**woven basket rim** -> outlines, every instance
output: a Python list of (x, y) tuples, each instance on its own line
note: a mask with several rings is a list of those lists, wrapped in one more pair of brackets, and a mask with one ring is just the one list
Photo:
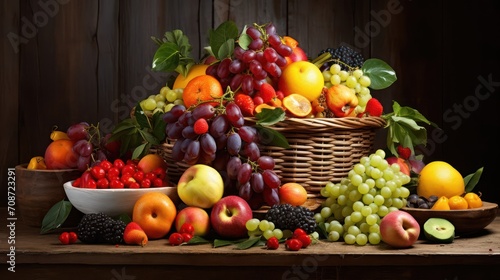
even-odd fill
[[(298, 126), (303, 127), (317, 128), (326, 129), (354, 129), (381, 128), (386, 126), (387, 122), (381, 117), (374, 117), (370, 116), (368, 117), (355, 117), (333, 118), (296, 118), (288, 117), (282, 121), (275, 124), (272, 127), (277, 130), (284, 129), (297, 128)], [(255, 122), (258, 121), (254, 118), (244, 118), (250, 122)]]

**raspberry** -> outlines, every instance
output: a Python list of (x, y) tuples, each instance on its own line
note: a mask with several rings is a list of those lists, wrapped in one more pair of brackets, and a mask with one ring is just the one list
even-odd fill
[(201, 118), (197, 120), (196, 121), (193, 126), (194, 132), (199, 135), (203, 134), (207, 132), (208, 132), (209, 126), (206, 119), (202, 118)]
[(397, 151), (399, 155), (402, 159), (409, 159), (409, 158), (411, 155), (411, 149), (407, 147), (404, 147), (400, 145), (397, 147)]
[(274, 250), (277, 249), (279, 246), (279, 240), (277, 238), (273, 236), (274, 237), (269, 238), (266, 243), (267, 250), (268, 249)]
[(379, 117), (382, 115), (383, 111), (383, 107), (381, 103), (375, 98), (372, 97), (367, 103), (365, 111), (368, 114), (366, 115), (372, 116)]

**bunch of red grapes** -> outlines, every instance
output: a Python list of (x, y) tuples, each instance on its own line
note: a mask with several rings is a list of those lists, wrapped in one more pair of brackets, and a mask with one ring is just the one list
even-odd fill
[(253, 209), (257, 209), (264, 205), (272, 206), (279, 203), (278, 189), (281, 184), (280, 177), (274, 172), (275, 162), (271, 156), (261, 155), (260, 145), (260, 136), (256, 128), (245, 124), (244, 118), (240, 108), (234, 101), (229, 101), (223, 105), (213, 105), (213, 103), (203, 103), (187, 111), (183, 105), (176, 105), (168, 112), (164, 114), (163, 118), (166, 123), (166, 134), (168, 138), (176, 140), (172, 148), (172, 159), (176, 161), (183, 161), (191, 165), (196, 164), (206, 164), (215, 168), (225, 180), (225, 188), (226, 194), (234, 194), (238, 195), (247, 201)]
[(71, 125), (66, 131), (67, 137), (74, 142), (73, 151), (78, 155), (77, 162), (77, 169), (83, 172), (95, 164), (105, 160), (114, 160), (118, 158), (119, 148), (119, 142), (112, 142), (109, 141), (110, 134), (109, 134), (101, 138), (98, 126), (90, 125), (86, 122), (82, 122)]
[(291, 47), (283, 43), (280, 36), (276, 32), (276, 28), (271, 22), (263, 26), (255, 25), (247, 28), (245, 32), (252, 40), (247, 49), (243, 49), (240, 45), (236, 46), (232, 57), (223, 59), (217, 63), (211, 65), (207, 68), (206, 73), (218, 79), (224, 89), (229, 86), (233, 92), (240, 88), (243, 93), (251, 96), (258, 90), (263, 83), (267, 83), (267, 78), (277, 78), (281, 76), (283, 66), (287, 64), (286, 57), (290, 56), (293, 51)]

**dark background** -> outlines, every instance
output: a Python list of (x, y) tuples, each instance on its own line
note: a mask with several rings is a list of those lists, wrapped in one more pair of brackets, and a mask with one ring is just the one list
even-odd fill
[[(498, 1), (461, 1), (373, 0), (369, 1), (331, 0), (314, 1), (282, 0), (267, 1), (221, 0), (206, 1), (184, 0), (161, 1), (115, 0), (22, 0), (18, 1), (2, 0), (0, 11), (1, 58), (0, 87), (1, 136), (0, 141), (1, 191), (6, 194), (7, 168), (29, 161), (32, 156), (43, 155), (46, 146), (50, 143), (49, 135), (54, 125), (64, 130), (71, 124), (82, 121), (98, 124), (108, 133), (116, 123), (128, 115), (128, 111), (135, 103), (151, 94), (156, 94), (167, 79), (167, 75), (149, 71), (156, 46), (149, 36), (161, 37), (166, 30), (181, 29), (188, 36), (193, 48), (193, 57), (200, 58), (208, 41), (208, 30), (229, 19), (234, 20), (240, 29), (246, 24), (274, 22), (279, 34), (293, 36), (310, 57), (314, 57), (323, 49), (346, 44), (358, 50), (366, 57), (382, 58), (396, 70), (399, 79), (388, 89), (371, 93), (383, 102), (386, 113), (391, 111), (392, 100), (416, 109), (443, 130), (428, 127), (428, 143), (425, 161), (445, 160), (456, 168), (465, 176), (484, 166), (484, 173), (476, 190), (482, 192), (485, 201), (500, 202), (500, 188), (498, 184), (499, 147), (497, 143), (500, 77), (497, 67), (499, 63), (500, 5)], [(385, 131), (379, 131), (376, 147), (385, 148)]]

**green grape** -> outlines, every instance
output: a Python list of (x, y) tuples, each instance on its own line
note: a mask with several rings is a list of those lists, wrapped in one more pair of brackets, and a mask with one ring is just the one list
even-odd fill
[(268, 224), (269, 224), (268, 229), (270, 230), (274, 230), (275, 228), (275, 224), (274, 223), (269, 221)]
[(360, 222), (359, 228), (362, 234), (363, 233), (369, 233), (370, 224), (369, 226), (366, 222), (362, 222), (361, 224)]
[(331, 81), (329, 82), (333, 85), (339, 85), (341, 82), (341, 78), (338, 74), (335, 74), (331, 75), (330, 79), (326, 81)]
[(182, 100), (183, 96), (183, 90), (185, 89), (181, 88), (174, 89), (175, 93), (176, 91), (177, 97), (176, 99), (178, 100)]
[(264, 231), (262, 235), (266, 240), (274, 236), (273, 231), (269, 229), (268, 229)]
[(370, 226), (369, 232), (372, 233), (380, 233), (380, 227), (379, 223), (375, 223), (375, 224)]
[(386, 199), (391, 197), (392, 195), (392, 191), (389, 187), (385, 186), (380, 190), (380, 195), (381, 193), (382, 197)]
[(356, 236), (356, 244), (361, 245), (361, 246), (366, 245), (368, 241), (368, 237), (365, 234), (361, 233)]
[(362, 175), (356, 174), (351, 177), (351, 181), (352, 185), (356, 186), (356, 187), (363, 182), (363, 180), (361, 176)]
[[(342, 207), (342, 216), (347, 218), (353, 211), (352, 208), (348, 207), (344, 207), (343, 209)], [(346, 221), (343, 222), (346, 223)]]
[(326, 220), (322, 217), (321, 213), (315, 213), (313, 217), (314, 217), (314, 218), (317, 223), (323, 222)]
[(352, 76), (353, 76), (357, 79), (358, 79), (363, 76), (363, 71), (361, 69), (357, 69), (353, 71), (352, 72)]
[(374, 196), (372, 194), (368, 193), (366, 194), (364, 194), (362, 198), (362, 202), (367, 205), (371, 204), (373, 202), (374, 198)]
[(356, 240), (356, 236), (355, 236), (351, 234), (347, 234), (344, 236), (344, 240), (346, 244), (351, 244), (349, 245), (355, 244)]
[(332, 215), (332, 211), (330, 207), (323, 207), (321, 210), (320, 215), (325, 219), (331, 216)]
[(330, 67), (330, 73), (333, 74), (338, 74), (341, 70), (341, 66), (338, 64), (332, 64)]
[(330, 193), (327, 188), (321, 188), (320, 191), (320, 195), (324, 197), (329, 197), (330, 195)]
[(261, 220), (258, 226), (259, 227), (259, 231), (260, 230), (263, 232), (267, 230), (268, 228), (269, 230), (269, 221), (265, 220)]
[(370, 165), (374, 167), (378, 167), (381, 163), (383, 159), (382, 157), (377, 154), (372, 154), (370, 160)]
[(252, 218), (246, 222), (246, 229), (249, 231), (253, 231), (257, 230), (258, 226), (259, 226), (260, 220), (256, 218)]
[(162, 108), (155, 108), (152, 113), (153, 115), (157, 113), (163, 114), (164, 112)]
[(172, 103), (168, 103), (170, 104), (166, 104), (164, 108), (164, 112), (168, 112), (176, 105)]
[(363, 164), (359, 163), (358, 163), (354, 165), (353, 169), (356, 173), (360, 175), (365, 173), (366, 169), (366, 168)]
[(365, 218), (367, 224), (371, 226), (377, 223), (378, 222), (378, 218), (377, 214), (368, 214), (370, 215), (366, 216), (366, 220)]
[(257, 230), (252, 231), (248, 231), (248, 236), (251, 237), (257, 237), (262, 235), (262, 231), (261, 231), (257, 229)]
[(354, 88), (355, 92), (355, 93), (359, 94), (361, 91), (361, 85), (358, 83), (356, 83)]
[(166, 100), (165, 95), (164, 95), (160, 93), (156, 95), (155, 95), (154, 99), (156, 100), (154, 101), (160, 102), (158, 101), (162, 101), (164, 102)]
[(368, 235), (368, 240), (370, 244), (375, 245), (379, 244), (381, 240), (380, 234), (379, 233), (375, 233), (373, 232)]
[(283, 234), (284, 235), (282, 230), (280, 229), (275, 228), (273, 231), (273, 235), (279, 240), (283, 238)]
[(173, 90), (168, 90), (166, 94), (166, 100), (169, 102), (173, 102), (178, 99), (177, 97), (177, 93)]
[(375, 178), (375, 180), (380, 178), (384, 175), (383, 174), (381, 170), (377, 168), (373, 168), (374, 169), (371, 169), (370, 175), (374, 180)]
[(156, 107), (162, 109), (165, 107), (165, 102), (160, 100), (161, 101), (156, 101)]
[(352, 190), (351, 192), (350, 190), (349, 197), (348, 195), (350, 201), (353, 202), (360, 200), (362, 198), (362, 194), (358, 191), (356, 190)]
[(370, 189), (370, 187), (365, 183), (361, 183), (358, 187), (358, 192), (363, 195), (368, 193)]
[[(392, 195), (392, 191), (394, 191), (397, 187), (397, 183), (393, 180), (386, 182), (386, 186), (381, 189), (382, 191), (382, 189), (387, 188), (391, 191), (391, 195)], [(382, 195), (385, 197), (383, 194)]]
[(167, 92), (170, 88), (166, 86), (163, 86), (160, 90), (159, 94), (163, 96), (165, 101), (166, 98), (166, 94)]
[(371, 79), (367, 76), (361, 75), (358, 79), (359, 84), (364, 87), (368, 88), (371, 84)]
[(342, 82), (345, 82), (348, 77), (349, 77), (349, 73), (347, 71), (343, 70), (341, 70), (338, 74), (340, 77)]
[(401, 194), (401, 188), (400, 187), (396, 188), (392, 193), (392, 197), (391, 195), (392, 198), (397, 198), (401, 199), (402, 195)]
[(347, 231), (348, 234), (351, 234), (355, 236), (361, 233), (361, 231), (357, 226), (353, 225), (349, 227)]
[(372, 213), (376, 213), (378, 212), (379, 206), (373, 202), (369, 204), (369, 206), (372, 210)]
[(378, 194), (374, 197), (374, 202), (376, 205), (380, 207), (385, 202), (385, 198), (382, 195)]
[(342, 234), (344, 229), (343, 228), (342, 224), (336, 220), (335, 220), (330, 223), (327, 231), (332, 232), (330, 231), (335, 231), (341, 234)]
[(337, 199), (337, 203), (340, 205), (346, 205), (347, 199), (347, 197), (345, 195), (341, 194)]
[(311, 238), (315, 240), (319, 240), (319, 233), (315, 231), (310, 234)]
[(156, 107), (156, 102), (154, 98), (154, 97), (152, 98), (148, 98), (144, 100), (143, 101), (142, 107), (144, 111), (145, 110), (151, 111), (154, 110)]
[(389, 213), (389, 208), (387, 206), (383, 205), (379, 206), (379, 209), (377, 213), (380, 217), (383, 217)]
[(392, 206), (393, 206), (399, 209), (403, 208), (406, 205), (404, 204), (402, 199), (398, 197), (396, 197), (392, 199)]
[(373, 178), (369, 178), (365, 180), (365, 182), (369, 187), (370, 189), (375, 187), (375, 180)]
[(376, 187), (380, 189), (385, 186), (386, 182), (387, 181), (383, 178), (378, 178), (377, 180), (376, 178), (375, 185)]
[(387, 181), (388, 181), (392, 180), (395, 176), (394, 171), (390, 168), (388, 168), (383, 171), (383, 178)]
[(331, 78), (332, 77), (332, 73), (330, 71), (326, 70), (322, 72), (323, 77), (325, 81), (329, 81)]
[(361, 211), (361, 209), (362, 209), (364, 205), (363, 202), (359, 201), (357, 201), (353, 203), (352, 209), (355, 211)]
[(363, 218), (363, 214), (362, 216), (361, 212), (357, 211), (353, 211), (350, 216), (351, 216), (351, 218), (352, 222), (356, 223), (360, 222)]
[(330, 231), (328, 234), (327, 240), (328, 239), (330, 241), (336, 242), (336, 241), (340, 240), (340, 233), (336, 231)]
[(370, 89), (366, 87), (361, 86), (361, 88), (359, 94), (359, 95), (363, 96), (364, 95), (370, 95)]
[(357, 83), (357, 79), (353, 76), (348, 76), (345, 81), (347, 87), (354, 89)]
[(372, 214), (372, 208), (370, 206), (366, 205), (362, 207), (361, 211), (360, 211), (362, 215), (366, 217), (371, 214)]
[(173, 104), (178, 105), (184, 105), (184, 103), (182, 99), (176, 99), (173, 103)]

